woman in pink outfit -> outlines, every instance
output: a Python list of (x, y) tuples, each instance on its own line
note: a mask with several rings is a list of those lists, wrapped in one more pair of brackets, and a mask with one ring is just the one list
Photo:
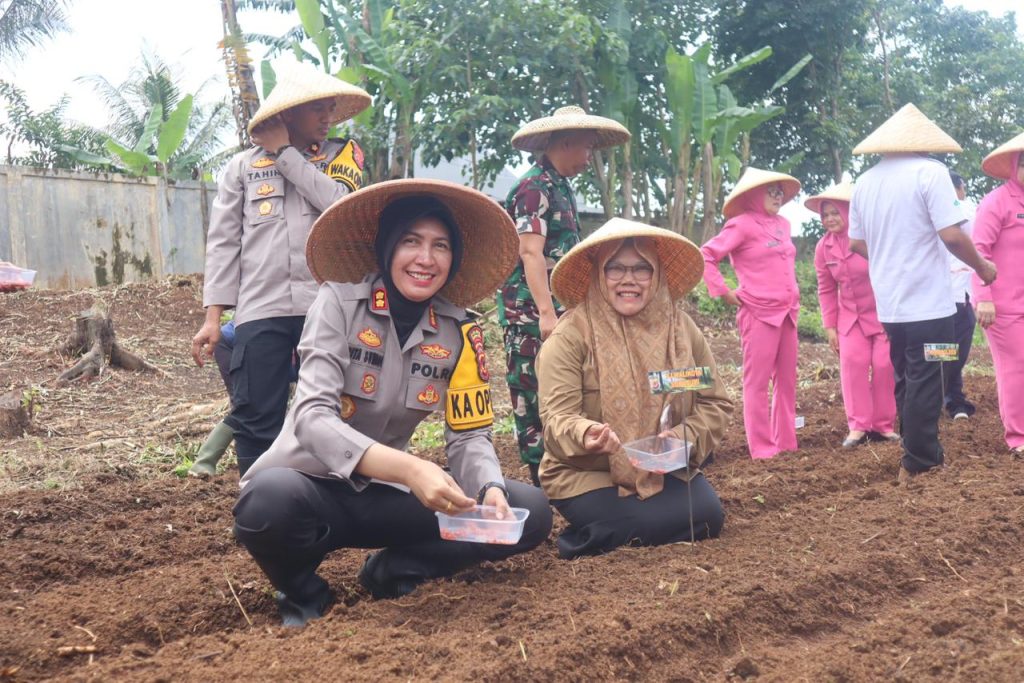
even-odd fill
[(866, 442), (870, 431), (890, 440), (900, 440), (894, 429), (896, 415), (894, 370), (889, 356), (889, 342), (877, 317), (874, 293), (870, 284), (867, 260), (849, 250), (849, 208), (853, 188), (851, 183), (843, 183), (805, 201), (806, 208), (819, 213), (826, 232), (816, 246), (814, 260), (818, 283), (818, 294), (823, 324), (831, 348), (839, 355), (841, 385), (849, 432), (842, 444), (843, 448), (851, 448)]
[[(740, 335), (743, 358), (743, 402), (744, 422), (750, 456), (755, 459), (773, 458), (778, 452), (796, 450), (795, 414), (797, 367), (797, 319), (799, 308), (799, 290), (795, 275), (795, 247), (791, 239), (789, 221), (778, 215), (781, 206), (799, 193), (801, 183), (791, 176), (749, 167), (726, 200), (723, 211), (727, 221), (720, 233), (702, 247), (705, 263), (704, 277), (709, 293), (738, 308), (736, 319)], [(717, 266), (726, 257), (730, 258), (741, 285), (730, 291)], [(773, 394), (769, 400), (769, 384)]]
[(1024, 132), (988, 155), (981, 166), (988, 175), (1007, 180), (1004, 184), (989, 193), (978, 207), (972, 237), (979, 255), (996, 263), (998, 278), (986, 287), (977, 276), (973, 278), (973, 299), (976, 303), (977, 317), (987, 336), (995, 367), (999, 408), (1005, 432), (1006, 442), (1015, 455), (1024, 455), (1024, 339), (1024, 269), (1020, 265), (1024, 257)]

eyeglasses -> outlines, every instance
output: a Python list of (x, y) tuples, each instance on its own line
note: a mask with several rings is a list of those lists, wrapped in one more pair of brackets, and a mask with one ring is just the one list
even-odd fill
[(636, 282), (646, 282), (651, 280), (653, 276), (654, 270), (652, 266), (646, 263), (630, 266), (614, 263), (607, 265), (604, 269), (604, 273), (607, 279), (614, 282), (620, 281), (625, 277), (627, 273), (631, 274)]
[(779, 199), (783, 198), (785, 193), (782, 187), (778, 185), (775, 185), (768, 188), (766, 192), (767, 196), (774, 199)]

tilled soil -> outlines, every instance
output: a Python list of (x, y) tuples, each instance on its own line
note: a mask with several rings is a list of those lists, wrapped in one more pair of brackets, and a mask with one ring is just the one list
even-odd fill
[[(799, 452), (760, 462), (746, 457), (740, 412), (707, 474), (722, 498), (728, 516), (722, 538), (698, 544), (624, 549), (598, 558), (560, 561), (550, 540), (534, 552), (427, 584), (400, 601), (372, 601), (354, 579), (365, 553), (339, 550), (326, 560), (321, 570), (339, 598), (326, 617), (299, 631), (279, 628), (267, 582), (229, 533), (237, 476), (233, 471), (209, 482), (179, 479), (169, 474), (170, 462), (138, 458), (143, 443), (153, 452), (169, 452), (184, 432), (162, 435), (162, 416), (179, 414), (193, 393), (206, 403), (218, 399), (215, 375), (189, 366), (183, 355), (200, 317), (193, 287), (168, 283), (94, 293), (113, 300), (118, 332), (167, 374), (156, 377), (115, 371), (88, 385), (49, 390), (32, 434), (2, 447), (7, 478), (0, 498), (0, 680), (333, 680), (342, 679), (555, 680), (630, 679), (692, 681), (756, 678), (775, 681), (946, 680), (985, 681), (1020, 680), (1024, 658), (1023, 463), (1011, 459), (1003, 442), (992, 377), (974, 374), (966, 380), (979, 412), (970, 422), (941, 422), (948, 467), (896, 487), (899, 447), (873, 443), (848, 452), (836, 447), (846, 431), (833, 360), (821, 344), (802, 347), (800, 411), (806, 418)], [(6, 388), (35, 385), (59, 373), (63, 361), (45, 352), (84, 300), (38, 291), (5, 302), (22, 318), (17, 349), (40, 348), (41, 355), (3, 352)], [(736, 340), (720, 328), (711, 342), (733, 387)], [(71, 459), (59, 448), (121, 438), (95, 460)], [(495, 438), (507, 472), (519, 475), (512, 438)], [(93, 646), (96, 652), (60, 656), (58, 647)], [(32, 473), (58, 481), (56, 488), (40, 488)], [(209, 428), (220, 415), (185, 422)], [(176, 301), (177, 313), (157, 314), (168, 300)], [(79, 469), (50, 474), (54, 462)], [(982, 369), (988, 361), (983, 350), (975, 362)]]

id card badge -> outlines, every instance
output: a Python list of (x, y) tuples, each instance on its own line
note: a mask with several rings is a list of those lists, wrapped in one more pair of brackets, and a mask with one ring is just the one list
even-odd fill
[(958, 360), (959, 345), (956, 343), (927, 343), (923, 345), (925, 361), (934, 362), (946, 362)]
[(675, 393), (708, 389), (713, 387), (714, 381), (711, 368), (707, 366), (696, 366), (684, 368), (648, 372), (648, 379), (652, 394)]

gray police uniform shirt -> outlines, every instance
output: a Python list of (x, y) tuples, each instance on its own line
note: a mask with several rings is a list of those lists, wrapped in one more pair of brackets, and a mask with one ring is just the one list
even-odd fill
[(340, 157), (351, 158), (351, 149), (359, 150), (353, 141), (329, 140), (303, 152), (287, 146), (276, 158), (257, 146), (232, 157), (218, 188), (217, 196), (212, 206), (207, 242), (203, 306), (219, 305), (236, 308), (235, 325), (266, 318), (304, 315), (316, 296), (317, 285), (308, 269), (305, 252), (306, 241), (312, 225), (324, 210), (359, 185), (347, 179), (333, 179), (328, 173), (330, 165)]
[(279, 437), (242, 478), (242, 487), (257, 471), (284, 466), (312, 476), (344, 480), (359, 492), (372, 481), (354, 471), (368, 447), (377, 442), (405, 451), (417, 425), (435, 413), (444, 417), (447, 459), (452, 475), (467, 495), (475, 497), (486, 482), (504, 481), (490, 435), (493, 418), (481, 327), (466, 317), (466, 311), (437, 296), (401, 349), (390, 316), (386, 292), (380, 280), (372, 275), (360, 284), (323, 283), (308, 314), (298, 350), (302, 362), (295, 396)]

